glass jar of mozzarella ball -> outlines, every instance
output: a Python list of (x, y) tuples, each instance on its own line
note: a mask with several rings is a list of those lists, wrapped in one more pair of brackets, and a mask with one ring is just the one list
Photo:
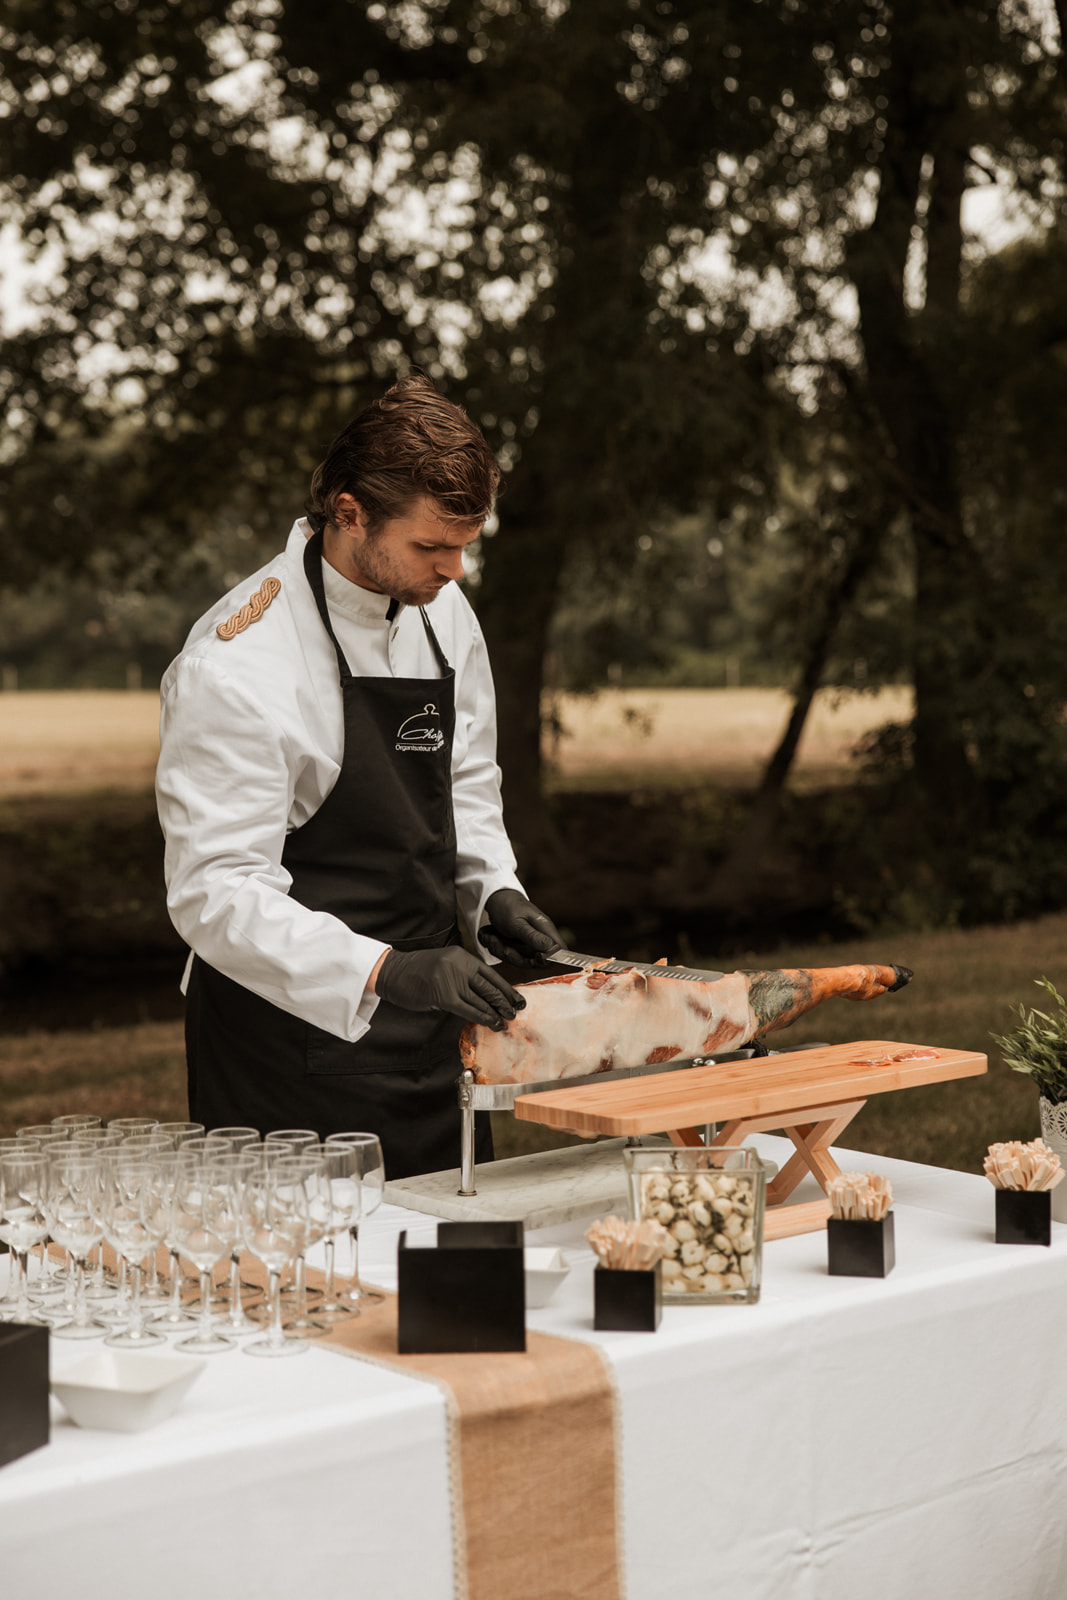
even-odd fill
[(757, 1152), (747, 1147), (691, 1148), (631, 1147), (623, 1152), (627, 1170), (630, 1213), (635, 1220), (655, 1219), (667, 1230), (671, 1243), (661, 1264), (663, 1300), (668, 1304), (755, 1303), (760, 1291), (766, 1173)]

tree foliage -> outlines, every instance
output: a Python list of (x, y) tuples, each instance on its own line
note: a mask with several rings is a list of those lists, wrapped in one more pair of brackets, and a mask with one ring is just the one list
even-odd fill
[[(66, 0), (43, 9), (8, 0), (2, 15), (3, 110), (0, 180), (27, 254), (48, 270), (34, 318), (9, 342), (0, 395), (9, 421), (3, 578), (25, 583), (44, 567), (85, 568), (96, 548), (147, 586), (165, 580), (169, 555), (226, 522), (277, 535), (334, 425), (405, 365), (417, 361), (466, 404), (496, 445), (507, 473), (498, 533), (484, 541), (477, 600), (496, 666), (509, 816), (529, 866), (552, 855), (539, 797), (542, 663), (567, 640), (587, 676), (624, 654), (626, 628), (654, 634), (680, 578), (718, 583), (708, 540), (767, 573), (758, 627), (796, 677), (798, 718), (766, 776), (763, 821), (749, 845), (763, 851), (809, 695), (838, 661), (867, 660), (871, 679), (904, 673), (916, 684), (916, 718), (871, 754), (908, 769), (895, 780), (934, 852), (1004, 905), (1026, 873), (1002, 841), (1055, 836), (1050, 807), (1065, 765), (1059, 710), (1067, 685), (1055, 509), (1064, 490), (1054, 422), (1063, 382), (1058, 281), (1064, 202), (1064, 74), (1057, 15), (1033, 0), (833, 0), (322, 0), (312, 8), (286, 0)], [(1045, 240), (988, 262), (963, 223), (966, 194), (992, 185), (1011, 192)]]

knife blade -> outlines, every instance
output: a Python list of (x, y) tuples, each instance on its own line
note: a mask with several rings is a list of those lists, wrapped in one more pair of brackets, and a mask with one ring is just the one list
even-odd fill
[(603, 958), (560, 948), (545, 956), (547, 962), (580, 969), (596, 968), (607, 973), (619, 973), (632, 969), (643, 974), (685, 981), (712, 982), (724, 977), (724, 972), (694, 969), (682, 966), (671, 966)]

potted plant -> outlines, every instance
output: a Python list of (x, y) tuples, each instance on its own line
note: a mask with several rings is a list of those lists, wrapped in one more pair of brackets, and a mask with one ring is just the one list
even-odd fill
[[(1041, 1131), (1044, 1141), (1058, 1156), (1067, 1169), (1067, 1002), (1047, 977), (1034, 980), (1055, 1001), (1055, 1009), (1050, 1013), (1018, 1006), (1020, 1026), (1006, 1036), (993, 1035), (994, 1042), (1000, 1047), (1005, 1061), (1012, 1069), (1030, 1076), (1038, 1087)], [(1052, 1214), (1056, 1221), (1067, 1222), (1067, 1182), (1061, 1182), (1052, 1194)]]

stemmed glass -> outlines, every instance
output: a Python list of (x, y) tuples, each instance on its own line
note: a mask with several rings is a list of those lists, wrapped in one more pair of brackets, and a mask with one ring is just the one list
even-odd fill
[(178, 1169), (174, 1192), (170, 1235), (176, 1242), (182, 1254), (196, 1266), (200, 1279), (200, 1317), (197, 1332), (178, 1342), (177, 1348), (200, 1354), (218, 1353), (234, 1348), (234, 1341), (217, 1330), (211, 1309), (212, 1269), (230, 1249), (239, 1232), (232, 1156), (228, 1167), (224, 1157), (201, 1156), (195, 1150), (178, 1153)]
[(288, 1144), (291, 1154), (298, 1154), (302, 1150), (317, 1146), (319, 1142), (319, 1135), (312, 1130), (302, 1129), (273, 1130), (264, 1137), (264, 1145), (271, 1145), (277, 1143)]
[(87, 1113), (60, 1116), (52, 1119), (51, 1126), (54, 1131), (65, 1131), (69, 1137), (76, 1138), (80, 1136), (82, 1131), (87, 1128), (100, 1128), (102, 1120), (99, 1115)]
[(144, 1260), (162, 1241), (166, 1229), (168, 1193), (164, 1162), (160, 1159), (140, 1159), (136, 1156), (126, 1156), (121, 1148), (106, 1158), (102, 1215), (104, 1238), (130, 1267), (133, 1275), (133, 1295), (127, 1328), (108, 1335), (104, 1343), (120, 1348), (140, 1348), (165, 1342), (164, 1336), (145, 1327), (141, 1303), (141, 1279)]
[(250, 1253), (266, 1265), (269, 1277), (270, 1326), (268, 1336), (243, 1346), (245, 1353), (256, 1356), (280, 1357), (301, 1354), (309, 1348), (307, 1341), (285, 1338), (281, 1320), (280, 1283), (282, 1271), (306, 1244), (310, 1227), (308, 1195), (304, 1178), (306, 1166), (299, 1158), (287, 1157), (277, 1161), (250, 1162), (241, 1187), (241, 1228), (245, 1244)]
[(306, 1250), (326, 1237), (331, 1218), (330, 1192), (325, 1165), (317, 1146), (302, 1151), (291, 1159), (301, 1163), (301, 1172), (308, 1199), (308, 1228), (304, 1244), (294, 1260), (294, 1277), (293, 1312), (283, 1323), (283, 1330), (289, 1338), (306, 1333), (316, 1334), (325, 1331), (327, 1325), (309, 1313), (307, 1301), (309, 1292), (320, 1298), (322, 1291), (308, 1291), (306, 1281)]
[[(168, 1209), (167, 1229), (163, 1241), (169, 1253), (170, 1269), (170, 1291), (165, 1297), (166, 1307), (151, 1318), (151, 1326), (168, 1329), (189, 1328), (197, 1319), (183, 1309), (182, 1294), (186, 1279), (181, 1263), (179, 1246), (174, 1233), (174, 1209), (172, 1203)], [(169, 1135), (177, 1155), (204, 1140), (203, 1125), (192, 1123), (159, 1124), (156, 1132)], [(179, 1164), (175, 1163), (175, 1178)]]
[(385, 1297), (381, 1292), (364, 1286), (360, 1282), (358, 1258), (359, 1223), (374, 1213), (381, 1204), (385, 1179), (384, 1162), (379, 1137), (368, 1132), (342, 1132), (328, 1135), (325, 1146), (344, 1145), (356, 1152), (356, 1165), (359, 1177), (361, 1196), (360, 1216), (349, 1227), (352, 1249), (353, 1266), (350, 1286), (338, 1298), (342, 1304), (361, 1307), (382, 1302)]
[(18, 1276), (18, 1289), (15, 1310), (6, 1320), (45, 1326), (32, 1315), (29, 1302), (27, 1261), (29, 1250), (47, 1237), (48, 1226), (45, 1208), (47, 1177), (47, 1160), (43, 1153), (34, 1151), (25, 1155), (11, 1154), (0, 1156), (0, 1237), (15, 1257)]
[[(4, 1308), (8, 1308), (16, 1304), (18, 1293), (18, 1271), (12, 1264), (14, 1257), (9, 1255), (9, 1270), (7, 1274), (4, 1292), (0, 1297), (0, 1320), (4, 1320)], [(7, 1154), (24, 1155), (40, 1149), (35, 1140), (16, 1137), (0, 1138), (0, 1157)]]
[[(70, 1130), (58, 1130), (50, 1124), (39, 1124), (16, 1129), (16, 1140), (19, 1147), (26, 1145), (41, 1154), (46, 1154), (51, 1150), (67, 1144)], [(57, 1279), (49, 1253), (48, 1254), (47, 1235), (40, 1241), (41, 1249), (40, 1271), (32, 1289), (29, 1289), (29, 1263), (28, 1258), (25, 1271), (28, 1292), (35, 1300), (47, 1300), (61, 1289), (61, 1282)]]
[(89, 1252), (102, 1240), (103, 1165), (100, 1153), (70, 1150), (53, 1152), (50, 1158), (46, 1199), (46, 1216), (52, 1238), (67, 1251), (73, 1263), (73, 1289), (72, 1320), (52, 1326), (55, 1337), (78, 1339), (93, 1338), (108, 1331), (103, 1323), (90, 1319), (85, 1290), (85, 1273)]
[(202, 1124), (190, 1122), (173, 1122), (158, 1124), (154, 1131), (158, 1135), (168, 1137), (171, 1141), (174, 1148), (180, 1148), (191, 1138), (205, 1133), (205, 1128)]
[(358, 1152), (349, 1143), (324, 1144), (321, 1151), (329, 1193), (330, 1214), (325, 1242), (326, 1272), (322, 1298), (315, 1308), (316, 1317), (323, 1317), (332, 1322), (359, 1316), (359, 1307), (350, 1299), (337, 1298), (335, 1291), (335, 1250), (337, 1239), (358, 1228), (361, 1214), (361, 1192)]
[[(242, 1288), (258, 1295), (262, 1292), (258, 1284), (243, 1284), (240, 1276), (242, 1241), (239, 1226), (230, 1253), (228, 1288), (220, 1292), (230, 1302), (225, 1324), (227, 1334), (236, 1335), (258, 1331), (259, 1323), (245, 1314), (242, 1296)], [(246, 1176), (261, 1160), (258, 1134), (253, 1130), (232, 1128), (222, 1131), (237, 1147), (239, 1141), (245, 1145), (242, 1151), (239, 1147), (235, 1154), (221, 1159), (232, 1173), (236, 1190), (235, 1199), (239, 1211), (240, 1205), (240, 1190)]]

